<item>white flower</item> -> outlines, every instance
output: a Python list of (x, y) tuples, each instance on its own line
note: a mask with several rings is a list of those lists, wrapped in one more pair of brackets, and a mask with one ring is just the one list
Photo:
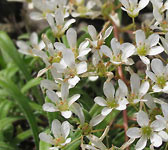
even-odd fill
[(69, 83), (73, 88), (80, 80), (81, 79), (77, 76), (84, 73), (87, 71), (87, 65), (86, 61), (82, 61), (78, 63), (75, 63), (75, 56), (71, 49), (64, 48), (63, 52), (62, 50), (63, 60), (59, 63), (53, 63), (53, 67), (55, 67), (59, 74), (60, 73), (64, 74), (66, 80), (67, 79)]
[(101, 49), (100, 51), (106, 55), (106, 56), (110, 58), (110, 61), (114, 64), (118, 65), (121, 64), (132, 65), (134, 63), (132, 59), (130, 58), (129, 57), (133, 55), (135, 52), (135, 46), (129, 43), (124, 43), (120, 45), (120, 43), (116, 40), (118, 39), (114, 38), (111, 40), (111, 44), (112, 52), (110, 48), (105, 45), (103, 45), (102, 44)]
[(65, 22), (64, 18), (64, 14), (62, 10), (63, 9), (57, 9), (55, 12), (55, 18), (51, 15), (53, 14), (47, 14), (47, 20), (52, 30), (55, 37), (60, 38), (69, 27), (71, 24), (75, 22), (75, 19), (71, 19)]
[(163, 14), (166, 9), (168, 9), (168, 4), (167, 0), (164, 4), (163, 1), (164, 0), (150, 0), (153, 5), (153, 14), (158, 23), (161, 23), (163, 21), (164, 15), (165, 14)]
[(141, 10), (148, 5), (149, 1), (150, 0), (140, 0), (138, 4), (138, 0), (120, 0), (120, 1), (124, 7), (120, 7), (123, 8), (121, 9), (127, 12), (130, 17), (134, 18), (138, 16), (139, 15), (139, 11)]
[(157, 46), (157, 45), (159, 42), (159, 38), (160, 38), (158, 34), (154, 33), (150, 35), (146, 40), (146, 37), (144, 31), (140, 30), (137, 30), (135, 34), (136, 38), (136, 52), (139, 56), (143, 62), (143, 63), (148, 64), (150, 63), (149, 59), (145, 56), (149, 55), (152, 56), (150, 55), (155, 55), (159, 54), (164, 51), (164, 48), (161, 46)]
[(113, 27), (111, 26), (105, 31), (104, 35), (101, 34), (98, 36), (97, 32), (94, 26), (92, 25), (88, 25), (88, 32), (91, 37), (92, 41), (89, 39), (88, 39), (92, 47), (92, 51), (93, 53), (92, 58), (92, 62), (95, 67), (99, 62), (102, 56), (102, 51), (101, 53), (100, 48), (103, 44), (106, 38), (109, 37), (109, 36), (111, 33), (113, 29)]
[(43, 41), (38, 42), (38, 37), (37, 33), (33, 32), (30, 36), (30, 46), (27, 42), (20, 40), (16, 42), (16, 43), (19, 48), (18, 52), (19, 50), (19, 52), (24, 54), (29, 55), (35, 56), (35, 55), (32, 50), (35, 49), (40, 51), (45, 48), (45, 45)]
[(162, 138), (158, 135), (158, 132), (163, 130), (165, 128), (161, 121), (157, 120), (156, 120), (151, 123), (150, 122), (150, 121), (147, 114), (143, 111), (139, 111), (137, 115), (137, 121), (139, 125), (141, 128), (136, 127), (130, 128), (128, 129), (126, 133), (128, 137), (135, 139), (136, 138), (140, 138), (136, 144), (135, 149), (137, 150), (141, 150), (145, 148), (147, 143), (147, 140), (150, 139), (151, 143), (154, 147), (158, 147), (161, 146), (162, 142)]
[[(156, 20), (158, 20), (154, 23), (155, 24), (151, 26), (152, 31), (153, 30), (156, 29), (160, 30), (164, 32), (167, 32), (168, 30), (168, 11), (167, 9), (166, 14), (165, 16), (164, 13), (160, 14), (158, 13), (160, 12), (156, 13), (157, 11), (156, 9), (155, 13), (158, 15)], [(167, 8), (168, 9), (168, 5)]]
[(164, 117), (160, 116), (162, 115), (157, 115), (156, 118), (158, 120), (165, 126), (166, 130), (167, 131), (160, 131), (158, 134), (162, 137), (163, 141), (168, 142), (168, 104), (166, 103), (164, 104), (161, 105), (161, 106)]
[(129, 102), (129, 103), (133, 103), (134, 104), (139, 102), (140, 101), (148, 101), (145, 99), (143, 99), (143, 97), (148, 91), (150, 86), (148, 81), (142, 82), (141, 84), (140, 77), (138, 76), (139, 75), (134, 73), (132, 74), (131, 75), (130, 82), (131, 88), (131, 92), (127, 97), (127, 98)]
[(66, 6), (67, 0), (32, 0), (33, 4), (33, 6), (37, 8), (39, 11), (40, 9), (40, 12), (34, 11), (30, 13), (30, 18), (33, 20), (37, 20), (37, 21), (39, 20), (46, 19), (46, 15), (49, 13), (53, 15), (54, 15), (55, 10), (58, 8), (62, 9), (64, 12), (64, 17), (68, 17), (69, 15), (68, 11), (67, 13), (67, 8)]
[(61, 122), (58, 120), (56, 119), (52, 121), (51, 131), (52, 131), (53, 136), (50, 135), (44, 132), (43, 132), (39, 134), (39, 138), (43, 141), (50, 144), (54, 145), (56, 147), (52, 147), (51, 149), (55, 148), (55, 149), (65, 145), (71, 142), (71, 138), (67, 138), (70, 132), (70, 125), (68, 121), (64, 121), (61, 125)]
[(91, 144), (92, 145), (84, 144), (84, 148), (88, 150), (108, 150), (108, 149), (100, 139), (94, 135), (89, 135), (86, 137), (90, 140)]
[(96, 116), (95, 116), (92, 118), (91, 119), (89, 123), (85, 122), (85, 117), (83, 111), (81, 107), (78, 103), (74, 103), (72, 107), (73, 112), (77, 115), (80, 121), (80, 127), (84, 135), (89, 135), (91, 132), (92, 128), (100, 123), (104, 120), (105, 116), (104, 116), (100, 114)]
[(85, 41), (81, 43), (80, 44), (78, 48), (77, 45), (77, 34), (76, 30), (73, 29), (73, 28), (69, 28), (71, 29), (68, 29), (66, 35), (68, 42), (69, 45), (71, 50), (72, 50), (75, 56), (75, 57), (79, 58), (83, 57), (88, 54), (91, 50), (92, 49), (88, 47), (89, 45), (89, 41)]
[(101, 1), (99, 0), (90, 0), (86, 2), (86, 6), (85, 4), (85, 1), (83, 0), (76, 0), (76, 4), (75, 2), (77, 8), (75, 9), (74, 7), (72, 13), (70, 14), (74, 17), (78, 17), (81, 16), (81, 17), (85, 16), (84, 17), (88, 16), (92, 18), (92, 19), (97, 17), (102, 14), (100, 12), (100, 11), (91, 10), (95, 7), (99, 5), (97, 5), (98, 3), (101, 8)]
[(99, 105), (105, 107), (102, 110), (101, 114), (104, 116), (108, 115), (113, 109), (121, 110), (125, 110), (128, 103), (127, 99), (124, 97), (128, 94), (128, 90), (127, 87), (123, 81), (119, 79), (118, 81), (119, 87), (115, 93), (115, 91), (114, 87), (112, 83), (113, 82), (107, 82), (107, 81), (104, 83), (103, 90), (106, 97), (106, 101), (105, 99), (101, 97), (97, 97), (94, 99), (95, 103), (97, 103)]
[(45, 79), (40, 82), (40, 87), (43, 88), (50, 90), (58, 90), (59, 88), (58, 84), (57, 84), (53, 81), (51, 80)]
[(153, 59), (151, 63), (151, 68), (153, 72), (152, 72), (148, 70), (146, 72), (147, 76), (155, 83), (153, 87), (152, 88), (154, 92), (163, 92), (168, 93), (168, 80), (167, 82), (168, 78), (168, 65), (164, 66), (161, 60), (157, 59)]
[(68, 98), (69, 94), (69, 87), (68, 83), (62, 83), (61, 88), (61, 98), (59, 98), (59, 97), (55, 92), (51, 90), (47, 90), (46, 93), (48, 97), (52, 102), (53, 103), (46, 102), (43, 106), (43, 110), (49, 112), (53, 112), (60, 111), (62, 116), (66, 118), (70, 118), (72, 114), (71, 110), (70, 109), (70, 108), (73, 103), (79, 99), (80, 95), (78, 94), (73, 95), (72, 97)]

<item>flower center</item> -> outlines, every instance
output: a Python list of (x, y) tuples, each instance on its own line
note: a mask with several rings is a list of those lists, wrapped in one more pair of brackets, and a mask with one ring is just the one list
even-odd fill
[(63, 143), (65, 143), (65, 138), (61, 136), (62, 137), (56, 138), (54, 139), (53, 142), (55, 146), (58, 146), (62, 144)]
[(166, 84), (166, 80), (164, 76), (159, 76), (161, 77), (157, 77), (157, 81), (156, 81), (158, 85), (160, 88), (164, 88), (164, 87)]
[(144, 135), (148, 137), (149, 138), (152, 132), (152, 130), (150, 126), (144, 126), (143, 128), (142, 126), (141, 132), (142, 130), (142, 135)]
[(111, 100), (107, 100), (107, 106), (111, 108), (115, 108), (119, 106), (117, 102), (116, 103), (115, 99)]
[(116, 55), (118, 56), (113, 56), (113, 58), (112, 59), (117, 62), (121, 62), (121, 54)]
[(61, 111), (67, 111), (69, 108), (68, 104), (66, 100), (63, 101), (62, 99), (57, 105), (58, 109)]
[(133, 104), (135, 99), (138, 99), (138, 96), (136, 94), (132, 93), (128, 96), (128, 101)]
[(147, 50), (144, 44), (143, 46), (142, 46), (138, 48), (137, 47), (137, 51), (138, 55), (142, 56), (146, 56), (147, 52)]

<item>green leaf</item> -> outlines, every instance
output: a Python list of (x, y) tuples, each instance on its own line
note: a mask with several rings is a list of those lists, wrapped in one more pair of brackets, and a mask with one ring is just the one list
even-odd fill
[(51, 144), (49, 144), (40, 140), (40, 149), (38, 150), (49, 150), (49, 149), (51, 146)]
[(9, 143), (6, 143), (2, 141), (0, 141), (0, 150), (15, 150), (19, 149), (13, 146), (14, 145), (9, 145)]
[(22, 94), (17, 87), (13, 82), (9, 80), (7, 81), (4, 79), (0, 79), (0, 86), (7, 90), (10, 94), (15, 100), (19, 106), (21, 110), (25, 116), (27, 120), (29, 123), (30, 127), (31, 127), (35, 142), (37, 150), (38, 150), (39, 145), (38, 132), (38, 127), (34, 116), (31, 108), (28, 102), (30, 100)]
[(0, 124), (0, 131), (4, 130), (7, 125), (11, 124), (16, 121), (22, 118), (20, 117), (7, 117), (0, 120), (1, 123)]
[(22, 88), (21, 91), (22, 93), (26, 93), (29, 89), (40, 84), (40, 81), (43, 79), (39, 78), (36, 78), (32, 79), (25, 84)]
[(0, 108), (1, 112), (0, 115), (0, 119), (7, 117), (7, 116), (11, 109), (14, 105), (11, 101), (7, 100), (2, 100), (0, 103)]
[(32, 136), (32, 132), (29, 128), (29, 130), (27, 130), (19, 134), (13, 139), (12, 143), (17, 144), (21, 143), (23, 141), (28, 138)]
[(30, 74), (28, 70), (27, 71), (27, 67), (26, 65), (20, 56), (14, 44), (7, 34), (3, 31), (0, 31), (0, 46), (1, 50), (7, 54), (19, 68), (27, 80), (31, 79), (30, 78)]

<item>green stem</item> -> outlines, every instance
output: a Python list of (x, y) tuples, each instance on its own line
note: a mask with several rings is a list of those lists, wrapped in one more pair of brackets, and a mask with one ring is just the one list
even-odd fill
[(134, 32), (136, 29), (135, 18), (133, 16), (132, 18), (133, 26)]

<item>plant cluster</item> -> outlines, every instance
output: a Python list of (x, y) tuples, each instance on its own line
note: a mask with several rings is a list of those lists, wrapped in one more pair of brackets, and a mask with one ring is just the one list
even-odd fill
[[(168, 104), (161, 97), (162, 93), (168, 94), (168, 61), (164, 58), (162, 54), (168, 55), (168, 1), (156, 0), (108, 0), (104, 1), (96, 0), (32, 0), (32, 4), (37, 9), (30, 14), (30, 18), (34, 20), (46, 20), (50, 26), (39, 36), (34, 31), (30, 36), (29, 42), (21, 40), (16, 41), (20, 53), (27, 55), (36, 59), (41, 59), (45, 65), (37, 74), (37, 78), (43, 78), (40, 85), (45, 97), (45, 101), (42, 105), (43, 112), (47, 112), (47, 118), (49, 121), (49, 126), (38, 135), (42, 143), (40, 148), (46, 150), (76, 150), (80, 149), (85, 150), (115, 150), (133, 149), (137, 150), (148, 149), (154, 150), (156, 148), (168, 150)], [(89, 25), (83, 29), (84, 34), (79, 35), (76, 28), (71, 27), (75, 22), (79, 18), (103, 19), (105, 23), (100, 32), (92, 25)], [(149, 6), (151, 3), (153, 10), (153, 18), (150, 23), (142, 22), (138, 27), (135, 19), (145, 7)], [(132, 20), (132, 24), (123, 27), (121, 23), (122, 17), (121, 12), (126, 12)], [(103, 89), (103, 93), (95, 92), (96, 88), (89, 92), (86, 87), (96, 83), (103, 83), (96, 89)], [(145, 69), (141, 72), (134, 66), (137, 61), (141, 61), (141, 65), (145, 65)], [(126, 31), (131, 37), (130, 42), (125, 42), (123, 36)], [(90, 99), (91, 91), (96, 93)], [(88, 91), (89, 95), (84, 96)], [(119, 134), (119, 138), (115, 138)]]

